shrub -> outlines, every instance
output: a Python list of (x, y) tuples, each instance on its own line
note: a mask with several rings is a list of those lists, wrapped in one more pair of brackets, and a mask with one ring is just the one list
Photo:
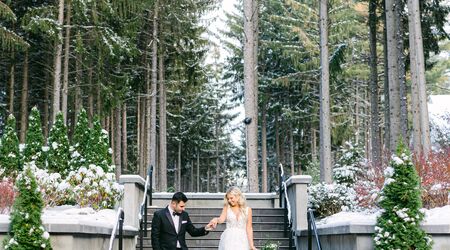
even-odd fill
[(45, 230), (42, 224), (41, 217), (43, 206), (43, 202), (33, 171), (28, 163), (17, 177), (15, 186), (18, 192), (18, 195), (15, 200), (11, 214), (10, 233), (9, 237), (4, 240), (4, 246), (5, 250), (20, 250), (43, 249), (47, 250), (52, 249), (49, 238), (49, 234)]
[(0, 214), (7, 214), (9, 213), (14, 201), (15, 196), (14, 187), (13, 183), (11, 179), (6, 178), (2, 180), (0, 180)]
[(431, 249), (432, 244), (432, 240), (420, 227), (420, 223), (423, 219), (424, 215), (420, 210), (422, 206), (421, 199), (420, 182), (414, 166), (412, 162), (412, 158), (408, 149), (400, 142), (396, 154), (391, 156), (390, 166), (385, 171), (385, 184), (382, 190), (380, 205), (384, 210), (380, 217), (378, 217), (374, 237), (375, 249)]
[(48, 151), (48, 156), (47, 160), (48, 164), (48, 169), (53, 172), (59, 173), (62, 176), (66, 176), (69, 171), (68, 169), (69, 151), (69, 141), (67, 135), (67, 129), (64, 123), (63, 113), (59, 112), (56, 117), (55, 122), (52, 127), (49, 134), (48, 143), (49, 148)]
[(0, 150), (0, 169), (2, 169), (2, 175), (0, 175), (0, 178), (4, 176), (9, 177), (14, 177), (17, 173), (19, 171), (20, 161), (19, 143), (16, 131), (16, 120), (13, 115), (9, 115), (7, 121), (5, 128), (4, 133), (1, 139)]
[(337, 161), (333, 169), (333, 178), (337, 183), (346, 185), (350, 187), (353, 186), (362, 173), (362, 169), (366, 164), (364, 156), (364, 152), (362, 148), (357, 145), (353, 145), (352, 143), (347, 141), (343, 147), (341, 147), (339, 154), (341, 155)]
[(87, 160), (90, 150), (95, 147), (90, 147), (90, 140), (91, 130), (89, 127), (87, 113), (85, 109), (81, 109), (77, 117), (77, 121), (75, 125), (74, 133), (72, 139), (72, 145), (70, 148), (70, 170), (76, 171), (82, 166), (86, 167), (90, 164)]
[(36, 168), (32, 170), (35, 172), (37, 181), (45, 204), (45, 206), (49, 206), (70, 205), (75, 205), (75, 195), (72, 187), (64, 178), (63, 180), (59, 173), (49, 173), (48, 170)]
[(319, 183), (320, 184), (313, 185), (308, 188), (309, 198), (309, 206), (315, 209), (315, 215), (318, 217), (324, 217), (343, 211), (349, 210), (353, 208), (356, 204), (355, 200), (356, 196), (354, 189), (350, 188), (345, 185), (335, 183), (331, 184)]
[(450, 190), (450, 146), (445, 148), (441, 148), (439, 151), (430, 153), (427, 159), (423, 157), (416, 157), (415, 162), (416, 168), (421, 178), (421, 184), (423, 188), (422, 194), (423, 206), (427, 208), (431, 208), (445, 206), (448, 202), (448, 193)]
[(77, 171), (71, 171), (68, 176), (66, 181), (70, 184), (73, 189), (74, 194), (74, 198), (77, 204), (83, 207), (88, 206), (97, 209), (114, 208), (116, 202), (122, 199), (123, 195), (123, 188), (116, 182), (114, 173), (105, 173), (102, 168), (94, 165), (90, 165), (89, 168), (82, 167)]
[(33, 107), (30, 114), (29, 118), (29, 122), (28, 129), (26, 135), (26, 141), (25, 148), (23, 154), (24, 162), (29, 162), (34, 161), (36, 165), (40, 168), (45, 168), (45, 160), (44, 151), (41, 149), (44, 145), (44, 137), (42, 132), (42, 128), (39, 110), (35, 107)]

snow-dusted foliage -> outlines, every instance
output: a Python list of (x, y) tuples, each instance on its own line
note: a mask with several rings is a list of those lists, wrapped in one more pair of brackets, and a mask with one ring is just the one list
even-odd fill
[(323, 217), (331, 215), (337, 213), (341, 211), (345, 211), (353, 209), (356, 205), (356, 194), (354, 189), (342, 184), (333, 183), (333, 184), (318, 183), (318, 184), (308, 187), (309, 199), (309, 206), (315, 209), (315, 214), (319, 217)]
[(100, 166), (90, 165), (88, 168), (82, 167), (76, 171), (71, 171), (66, 178), (62, 178), (58, 173), (50, 173), (46, 170), (39, 169), (34, 167), (34, 172), (36, 173), (38, 184), (44, 198), (45, 206), (51, 206), (77, 204), (82, 207), (91, 207), (95, 209), (99, 209), (114, 208), (114, 206), (123, 196), (123, 187), (118, 184), (113, 173), (105, 173)]
[(333, 172), (333, 178), (337, 183), (349, 186), (353, 186), (356, 181), (361, 174), (363, 168), (366, 164), (366, 161), (364, 157), (364, 153), (362, 148), (357, 145), (352, 144), (351, 142), (347, 141), (343, 147), (341, 147), (339, 154), (341, 155), (334, 167)]
[(11, 214), (11, 219), (9, 236), (3, 242), (5, 250), (43, 249), (47, 250), (52, 249), (50, 243), (49, 234), (42, 225), (41, 216), (44, 205), (40, 190), (39, 190), (35, 175), (30, 165), (33, 164), (26, 164), (23, 170), (18, 176), (16, 180), (15, 187), (17, 189), (18, 195), (15, 199)]
[(48, 156), (47, 161), (48, 169), (52, 172), (58, 173), (63, 176), (67, 175), (68, 171), (69, 149), (69, 142), (67, 134), (67, 128), (64, 122), (63, 113), (59, 112), (56, 117), (56, 120), (53, 125), (50, 131), (48, 141)]
[(15, 176), (19, 170), (20, 166), (20, 161), (19, 142), (16, 131), (16, 120), (13, 115), (9, 115), (7, 121), (4, 131), (4, 133), (1, 139), (0, 148), (0, 177), (8, 177)]
[(45, 152), (41, 149), (44, 145), (44, 137), (42, 132), (42, 128), (40, 114), (39, 110), (35, 107), (33, 107), (30, 114), (29, 118), (29, 122), (28, 129), (26, 135), (26, 140), (25, 147), (23, 151), (23, 162), (29, 162), (34, 161), (36, 165), (40, 168), (44, 168), (46, 161)]
[(76, 171), (71, 171), (66, 180), (73, 190), (75, 200), (77, 205), (84, 206), (88, 206), (96, 209), (113, 208), (117, 201), (122, 199), (123, 193), (123, 188), (116, 182), (114, 173), (105, 173), (101, 167), (93, 165), (90, 165), (88, 168), (82, 167)]
[(87, 113), (83, 108), (79, 114), (72, 142), (72, 146), (70, 148), (70, 169), (73, 171), (77, 171), (82, 167), (86, 168), (91, 164), (99, 166), (106, 172), (114, 172), (114, 167), (112, 164), (112, 151), (109, 146), (109, 139), (108, 132), (101, 127), (100, 121), (98, 117), (94, 117), (93, 128), (89, 128)]
[(384, 212), (378, 218), (373, 239), (374, 241), (375, 249), (431, 249), (432, 245), (432, 240), (420, 227), (420, 223), (423, 219), (424, 215), (421, 210), (422, 206), (420, 184), (419, 178), (413, 164), (411, 155), (408, 149), (400, 142), (396, 154), (391, 156), (390, 166), (384, 172), (386, 176), (380, 199), (380, 205)]
[(90, 142), (90, 136), (91, 130), (89, 127), (87, 113), (85, 109), (81, 109), (77, 117), (77, 121), (72, 139), (72, 145), (70, 148), (70, 169), (76, 171), (82, 166), (87, 166), (87, 156), (89, 152), (93, 147), (91, 149), (89, 144)]

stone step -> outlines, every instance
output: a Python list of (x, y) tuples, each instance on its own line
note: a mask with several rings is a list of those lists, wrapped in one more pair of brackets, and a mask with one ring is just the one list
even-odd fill
[[(216, 217), (220, 215), (222, 211), (223, 208), (199, 208), (191, 207), (193, 208), (188, 207), (185, 212), (188, 212), (190, 216), (193, 215), (197, 214), (201, 215), (205, 214), (212, 215)], [(252, 208), (253, 215), (284, 215), (284, 209), (282, 208)], [(148, 215), (149, 215), (153, 214), (156, 210), (163, 209), (160, 207), (148, 207)]]
[[(189, 248), (189, 250), (200, 250), (209, 249), (213, 249), (217, 250), (218, 246), (216, 245), (210, 245), (212, 246), (206, 245), (202, 245), (201, 247), (195, 246), (188, 246)], [(283, 245), (279, 247), (278, 250), (289, 250), (289, 245)], [(153, 248), (150, 246), (143, 246), (142, 250), (149, 250)], [(263, 245), (259, 246), (260, 245), (256, 245), (257, 250), (258, 249), (262, 249)], [(136, 248), (136, 250), (140, 250), (141, 249), (138, 245)], [(292, 249), (295, 249), (295, 247), (294, 245)]]
[[(252, 217), (252, 221), (255, 222), (283, 222), (284, 220), (284, 216), (282, 215), (253, 215)], [(213, 218), (218, 217), (218, 215), (212, 214), (202, 214), (204, 215), (196, 214), (189, 214), (189, 216), (192, 222), (208, 222)], [(153, 216), (153, 214), (147, 216), (148, 223), (152, 220)]]
[[(207, 239), (203, 237), (198, 237), (194, 238), (186, 239), (186, 244), (193, 247), (207, 245), (214, 246), (215, 244), (216, 248), (219, 244), (220, 239)], [(289, 243), (289, 239), (287, 238), (272, 238), (271, 237), (270, 242), (278, 242), (282, 245), (288, 245)], [(262, 238), (264, 239), (258, 238), (254, 238), (254, 242), (255, 246), (262, 246), (267, 243), (270, 239)], [(144, 240), (144, 245), (151, 245), (151, 240), (147, 238), (145, 239)]]

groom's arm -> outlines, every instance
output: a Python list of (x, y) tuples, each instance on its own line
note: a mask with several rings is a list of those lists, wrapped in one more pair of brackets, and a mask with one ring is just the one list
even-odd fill
[(159, 213), (155, 212), (152, 220), (151, 233), (151, 238), (152, 248), (155, 250), (160, 250), (161, 248), (160, 242), (161, 224), (162, 222)]
[(209, 233), (205, 228), (206, 227), (197, 228), (193, 225), (190, 219), (189, 215), (187, 215), (187, 221), (186, 230), (190, 235), (194, 237), (203, 236)]

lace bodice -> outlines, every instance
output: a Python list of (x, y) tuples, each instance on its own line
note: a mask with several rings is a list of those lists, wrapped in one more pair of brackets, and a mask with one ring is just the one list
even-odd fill
[(236, 215), (232, 210), (231, 207), (228, 207), (227, 210), (226, 224), (226, 228), (233, 228), (246, 229), (247, 217), (248, 212), (248, 208), (246, 208), (246, 213), (245, 215), (241, 213), (237, 216)]

